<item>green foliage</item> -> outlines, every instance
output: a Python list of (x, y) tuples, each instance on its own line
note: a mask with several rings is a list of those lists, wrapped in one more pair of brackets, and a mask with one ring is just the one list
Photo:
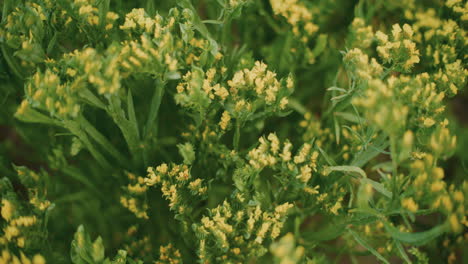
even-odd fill
[(298, 0), (186, 0), (180, 1), (124, 0), (2, 0), (0, 26), (0, 188), (1, 200), (0, 263), (138, 264), (143, 263), (331, 263), (352, 262), (459, 263), (467, 241), (468, 156), (465, 151), (468, 140), (467, 120), (463, 113), (467, 104), (466, 33), (468, 5), (462, 1)]

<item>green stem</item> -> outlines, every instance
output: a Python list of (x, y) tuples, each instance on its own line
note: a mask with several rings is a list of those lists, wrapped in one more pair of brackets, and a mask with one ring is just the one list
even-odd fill
[(107, 138), (98, 131), (84, 116), (79, 116), (78, 120), (83, 128), (91, 138), (99, 144), (110, 154), (122, 164), (126, 164), (126, 159), (107, 139)]
[(141, 152), (140, 145), (140, 140), (138, 135), (130, 121), (126, 118), (125, 113), (122, 108), (120, 98), (112, 95), (109, 99), (109, 106), (107, 110), (108, 113), (112, 118), (121, 131), (123, 135), (133, 159), (133, 160), (137, 165), (140, 161), (139, 160), (143, 155), (140, 156)]
[(397, 191), (397, 175), (398, 163), (396, 149), (396, 140), (394, 136), (395, 135), (390, 135), (390, 145), (392, 164), (392, 191), (395, 195), (393, 196), (394, 198), (397, 197), (398, 192)]
[(236, 120), (235, 131), (234, 137), (233, 140), (233, 145), (235, 150), (237, 151), (239, 149), (240, 133), (240, 129), (241, 125), (239, 120)]
[(100, 165), (105, 168), (109, 168), (113, 167), (110, 164), (102, 154), (96, 149), (94, 144), (90, 141), (86, 132), (84, 131), (79, 122), (75, 121), (68, 120), (64, 120), (63, 122), (63, 126), (80, 139), (80, 140), (86, 148)]

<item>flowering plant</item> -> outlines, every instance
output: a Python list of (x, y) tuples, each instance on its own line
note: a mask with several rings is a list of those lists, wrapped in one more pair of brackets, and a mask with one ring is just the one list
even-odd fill
[(436, 1), (322, 0), (184, 0), (178, 1), (132, 0), (0, 0), (0, 170), (1, 176), (0, 263), (22, 264), (71, 263), (77, 264), (202, 263), (371, 263), (455, 263), (466, 260), (468, 234), (467, 205), (468, 125), (463, 115), (467, 102), (466, 35), (468, 4), (458, 0)]

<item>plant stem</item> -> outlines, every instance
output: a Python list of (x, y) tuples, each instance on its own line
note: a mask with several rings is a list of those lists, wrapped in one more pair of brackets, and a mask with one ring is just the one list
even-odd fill
[(234, 137), (233, 140), (233, 145), (235, 150), (237, 151), (239, 149), (240, 133), (240, 129), (241, 125), (239, 120), (236, 120), (235, 131)]
[(390, 135), (390, 145), (392, 164), (392, 191), (394, 195), (393, 198), (394, 199), (398, 196), (397, 187), (397, 175), (398, 163), (396, 149), (396, 140), (394, 135)]

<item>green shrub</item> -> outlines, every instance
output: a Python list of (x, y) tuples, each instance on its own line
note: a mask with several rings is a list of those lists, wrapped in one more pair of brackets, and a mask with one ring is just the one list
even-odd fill
[(459, 263), (467, 260), (467, 205), (468, 128), (466, 119), (467, 39), (468, 4), (458, 0), (439, 1), (323, 0), (184, 0), (178, 1), (124, 0), (0, 0), (2, 11), (0, 29), (0, 186), (1, 200), (0, 263), (28, 264), (61, 263), (87, 264), (136, 263), (376, 263)]

